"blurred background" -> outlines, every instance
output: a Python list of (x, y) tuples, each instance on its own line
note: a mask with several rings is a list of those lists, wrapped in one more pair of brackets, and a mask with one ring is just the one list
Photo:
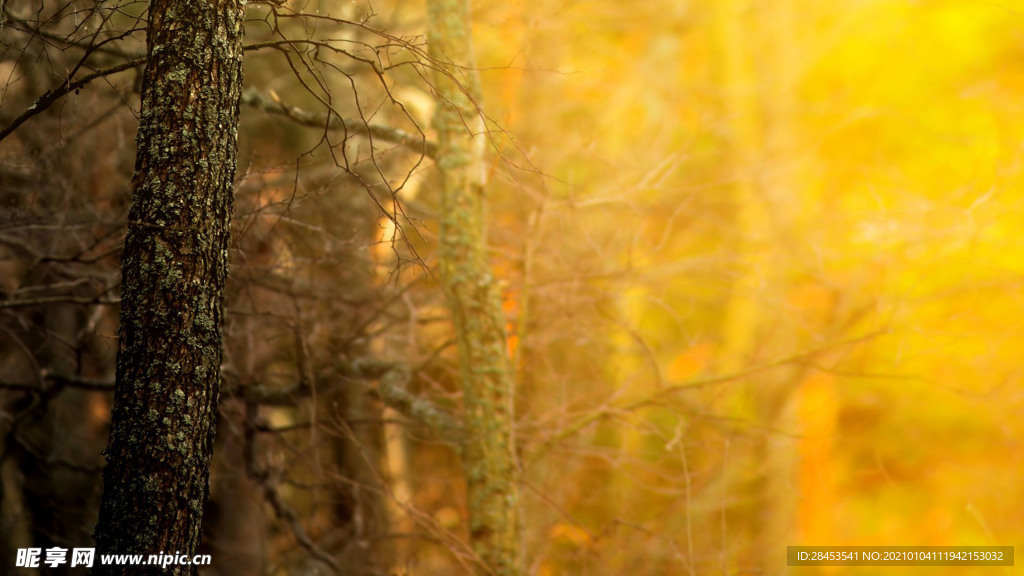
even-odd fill
[[(489, 228), (494, 274), (500, 279), (515, 375), (524, 572), (531, 575), (876, 574), (881, 568), (786, 568), (786, 545), (1024, 545), (1022, 439), (1024, 317), (1024, 164), (1024, 11), (1010, 2), (955, 0), (717, 0), (667, 1), (480, 0), (473, 4), (473, 38), (490, 132)], [(385, 401), (378, 378), (348, 369), (359, 358), (408, 365), (407, 391), (448, 417), (459, 417), (458, 355), (435, 271), (439, 183), (428, 150), (434, 101), (423, 67), (425, 8), (423, 2), (290, 0), (249, 6), (246, 43), (311, 37), (337, 46), (247, 51), (220, 425), (204, 535), (210, 574), (456, 574), (468, 571), (466, 502), (458, 453), (442, 435)], [(6, 574), (17, 547), (90, 546), (98, 504), (116, 346), (120, 256), (135, 153), (139, 71), (131, 66), (71, 92), (0, 141), (0, 557)], [(0, 37), (0, 125), (8, 126), (55, 85), (144, 56), (146, 2), (7, 2)], [(339, 116), (403, 131), (407, 138), (370, 138), (326, 122), (327, 103)], [(927, 568), (930, 574), (988, 574), (1000, 568)], [(305, 394), (293, 393), (296, 381), (316, 382)], [(883, 568), (887, 574), (918, 573), (922, 568)], [(65, 567), (25, 573), (73, 573)]]

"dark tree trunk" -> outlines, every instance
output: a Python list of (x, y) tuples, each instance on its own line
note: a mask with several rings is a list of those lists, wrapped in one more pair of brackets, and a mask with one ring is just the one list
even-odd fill
[[(136, 554), (182, 553), (191, 556), (197, 550), (213, 445), (220, 377), (222, 302), (227, 270), (229, 229), (236, 159), (242, 56), (242, 4), (237, 0), (153, 0), (149, 11), (147, 68), (144, 76), (134, 192), (122, 265), (122, 305), (115, 394), (100, 516), (96, 531), (97, 553)], [(95, 574), (196, 574), (195, 566), (118, 568), (98, 566)]]

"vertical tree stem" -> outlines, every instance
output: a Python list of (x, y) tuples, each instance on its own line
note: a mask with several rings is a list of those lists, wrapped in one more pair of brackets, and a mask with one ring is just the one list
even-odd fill
[[(194, 555), (198, 546), (215, 431), (220, 376), (222, 304), (226, 276), (241, 87), (243, 8), (239, 0), (152, 0), (149, 11), (147, 48), (133, 198), (123, 259), (120, 333), (112, 423), (104, 479), (105, 487), (96, 534), (98, 553)], [(196, 574), (196, 566), (135, 566), (128, 568), (97, 565), (94, 574)]]
[(437, 159), (442, 185), (440, 260), (441, 279), (454, 322), (459, 352), (467, 434), (463, 457), (469, 500), (470, 532), (473, 546), (486, 567), (480, 572), (508, 576), (518, 573), (517, 500), (511, 373), (507, 350), (505, 328), (498, 290), (490, 271), (486, 240), (484, 151), (486, 146), (485, 126), (479, 109), (480, 87), (472, 56), (468, 0), (429, 0), (428, 5), (428, 36), (430, 55), (443, 69), (435, 72), (435, 86), (440, 101), (434, 120), (439, 142)]

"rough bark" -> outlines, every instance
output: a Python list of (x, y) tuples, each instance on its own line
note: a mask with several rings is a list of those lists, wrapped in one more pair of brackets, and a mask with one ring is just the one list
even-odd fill
[(480, 572), (504, 576), (518, 573), (516, 466), (514, 452), (512, 390), (505, 330), (498, 290), (490, 272), (485, 233), (485, 167), (482, 156), (486, 145), (485, 126), (478, 108), (480, 88), (471, 50), (468, 0), (431, 0), (428, 4), (428, 43), (431, 57), (439, 66), (435, 74), (435, 86), (440, 102), (433, 122), (438, 136), (437, 162), (442, 186), (442, 208), (439, 255), (440, 275), (454, 324), (459, 353), (466, 431), (463, 459), (467, 484), (471, 540), (484, 565)]
[[(237, 0), (152, 0), (149, 12), (147, 48), (133, 198), (123, 258), (120, 334), (112, 424), (104, 476), (105, 488), (96, 533), (97, 553), (136, 554), (180, 553), (193, 556), (199, 543), (202, 514), (209, 490), (209, 469), (215, 431), (221, 360), (221, 324), (236, 157), (242, 57), (242, 4)], [(195, 566), (119, 568), (97, 566), (95, 574), (196, 574)]]

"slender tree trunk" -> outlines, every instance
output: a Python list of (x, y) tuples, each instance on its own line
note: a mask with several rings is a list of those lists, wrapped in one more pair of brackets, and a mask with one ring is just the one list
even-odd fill
[[(753, 2), (749, 0), (722, 0), (719, 4), (719, 35), (721, 43), (725, 107), (733, 133), (731, 145), (738, 177), (734, 192), (737, 271), (722, 328), (721, 373), (730, 373), (806, 344), (801, 338), (790, 338), (779, 328), (778, 311), (787, 300), (785, 295), (792, 285), (793, 256), (803, 250), (790, 236), (792, 207), (804, 185), (795, 166), (797, 138), (793, 98), (797, 75), (797, 11), (792, 0)], [(800, 496), (797, 491), (798, 442), (793, 438), (801, 433), (797, 420), (800, 398), (792, 393), (803, 377), (800, 370), (777, 370), (750, 382), (746, 391), (747, 415), (769, 430), (753, 447), (753, 457), (758, 466), (756, 531), (751, 536), (751, 561), (767, 574), (786, 574), (784, 544), (793, 541)]]
[(721, 373), (737, 372), (751, 363), (759, 334), (763, 329), (766, 304), (772, 296), (765, 291), (776, 288), (771, 282), (770, 236), (772, 228), (772, 216), (761, 173), (765, 159), (763, 147), (763, 120), (761, 116), (760, 83), (752, 62), (753, 50), (750, 40), (751, 32), (746, 15), (753, 5), (747, 0), (723, 0), (717, 3), (717, 31), (722, 52), (721, 73), (726, 120), (730, 130), (730, 145), (735, 173), (735, 184), (732, 192), (734, 209), (732, 228), (737, 256), (734, 282), (723, 320), (718, 368)]
[[(104, 479), (105, 487), (96, 534), (98, 553), (137, 554), (195, 554), (199, 541), (202, 514), (209, 489), (209, 471), (216, 421), (222, 351), (221, 344), (222, 300), (227, 271), (229, 229), (236, 159), (242, 56), (242, 4), (237, 0), (152, 0), (148, 26), (148, 64), (144, 76), (134, 192), (122, 265), (122, 305), (114, 403)], [(196, 574), (195, 566), (152, 567), (131, 567), (131, 574)], [(124, 574), (130, 569), (97, 566), (95, 574)]]
[(430, 55), (442, 68), (435, 71), (435, 86), (440, 101), (434, 121), (439, 141), (437, 160), (442, 184), (440, 259), (441, 278), (454, 323), (459, 353), (467, 439), (463, 455), (469, 502), (470, 532), (473, 546), (486, 567), (480, 572), (506, 576), (518, 573), (517, 498), (513, 429), (513, 398), (505, 329), (498, 290), (490, 271), (485, 232), (485, 169), (483, 154), (486, 147), (485, 126), (479, 110), (480, 89), (471, 49), (468, 0), (429, 0), (428, 5), (428, 36)]

